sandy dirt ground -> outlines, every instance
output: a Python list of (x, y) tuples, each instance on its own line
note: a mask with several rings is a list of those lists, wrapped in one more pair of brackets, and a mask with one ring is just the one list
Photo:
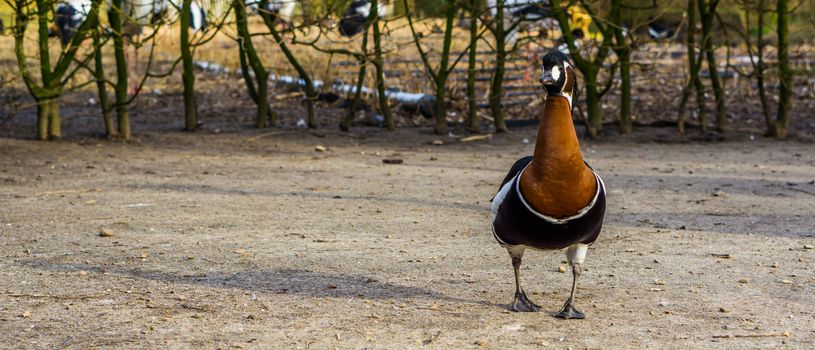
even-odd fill
[[(250, 131), (217, 134), (145, 133), (129, 144), (89, 139), (49, 143), (0, 137), (0, 347), (24, 349), (85, 348), (561, 348), (714, 348), (815, 348), (815, 146), (810, 143), (757, 140), (669, 144), (628, 141), (583, 141), (584, 155), (606, 180), (609, 196), (605, 227), (598, 242), (590, 248), (576, 303), (588, 319), (563, 321), (552, 317), (567, 297), (572, 274), (559, 272), (565, 256), (559, 251), (527, 252), (522, 270), (526, 291), (544, 310), (538, 313), (513, 313), (506, 310), (515, 289), (509, 255), (491, 238), (488, 203), (512, 162), (532, 151), (535, 128), (520, 129), (482, 142), (459, 143), (445, 137), (443, 146), (434, 146), (428, 130), (412, 128), (391, 133), (363, 128), (350, 135), (292, 130)], [(402, 158), (404, 165), (383, 164), (383, 158)]]

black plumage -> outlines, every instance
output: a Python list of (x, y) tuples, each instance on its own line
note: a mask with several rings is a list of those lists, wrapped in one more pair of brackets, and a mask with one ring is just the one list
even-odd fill
[(370, 5), (369, 0), (354, 0), (349, 5), (339, 22), (339, 28), (341, 35), (348, 37), (356, 35), (360, 33), (365, 29), (367, 17), (366, 14), (365, 7)]
[(77, 30), (85, 19), (86, 15), (70, 4), (57, 4), (55, 12), (55, 21), (57, 28), (57, 33), (59, 36), (63, 45), (68, 45), (75, 34)]

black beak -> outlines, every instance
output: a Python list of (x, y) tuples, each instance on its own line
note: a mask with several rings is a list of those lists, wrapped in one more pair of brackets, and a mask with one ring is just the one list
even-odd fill
[(552, 85), (556, 83), (556, 82), (552, 77), (550, 72), (544, 72), (541, 76), (540, 80), (541, 84), (546, 85)]

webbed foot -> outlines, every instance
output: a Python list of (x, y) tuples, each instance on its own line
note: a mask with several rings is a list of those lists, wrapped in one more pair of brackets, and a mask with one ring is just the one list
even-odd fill
[(517, 312), (536, 312), (540, 310), (540, 306), (530, 301), (524, 292), (516, 292), (512, 305), (510, 307), (511, 310)]
[(585, 314), (575, 309), (572, 304), (572, 300), (570, 298), (565, 304), (562, 310), (555, 315), (555, 317), (566, 319), (585, 319)]

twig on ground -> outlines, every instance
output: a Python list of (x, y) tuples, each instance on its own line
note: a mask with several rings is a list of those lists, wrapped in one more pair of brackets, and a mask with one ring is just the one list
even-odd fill
[(754, 334), (746, 334), (724, 335), (714, 335), (713, 338), (750, 338), (773, 337), (790, 337), (790, 331), (786, 331), (782, 333), (776, 333)]
[(96, 191), (96, 189), (81, 189), (77, 190), (68, 190), (50, 191), (42, 192), (38, 194), (35, 195), (35, 197), (40, 197), (50, 195), (57, 195), (78, 194), (92, 192)]
[(813, 192), (797, 188), (787, 186), (786, 188), (790, 190), (796, 191), (807, 194), (815, 196), (815, 192)]
[(40, 298), (51, 298), (67, 300), (82, 300), (95, 298), (99, 298), (104, 296), (103, 294), (83, 295), (74, 296), (66, 295), (68, 296), (58, 295), (36, 294), (27, 294), (7, 293), (6, 295), (10, 297), (17, 297)]

